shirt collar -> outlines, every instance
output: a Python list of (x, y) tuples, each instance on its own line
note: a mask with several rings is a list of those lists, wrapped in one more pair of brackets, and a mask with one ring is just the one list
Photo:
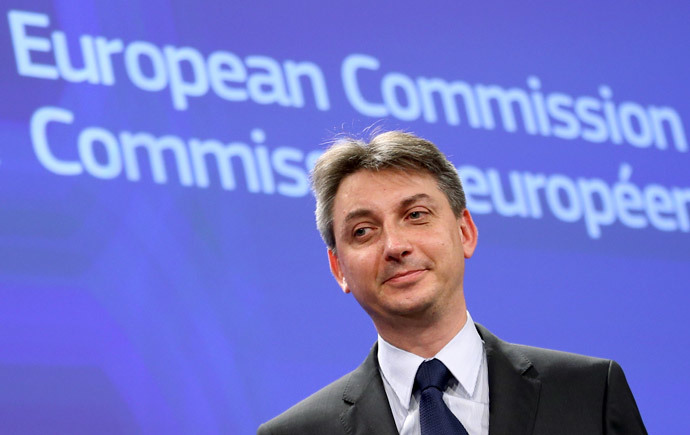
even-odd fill
[[(474, 394), (477, 378), (479, 374), (483, 352), (483, 343), (477, 332), (469, 312), (467, 312), (467, 321), (455, 337), (433, 357), (443, 362), (470, 397)], [(382, 375), (390, 385), (404, 408), (409, 409), (414, 383), (414, 379), (419, 366), (425, 359), (419, 356), (396, 347), (387, 342), (379, 335), (378, 340), (378, 359)]]

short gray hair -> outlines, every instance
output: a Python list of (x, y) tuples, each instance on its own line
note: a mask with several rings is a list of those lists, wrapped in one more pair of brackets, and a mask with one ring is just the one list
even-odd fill
[(361, 170), (377, 171), (384, 169), (413, 170), (427, 172), (435, 178), (441, 191), (445, 194), (455, 215), (459, 218), (466, 207), (466, 200), (462, 185), (456, 169), (441, 151), (432, 143), (413, 134), (400, 131), (389, 131), (375, 135), (369, 142), (351, 137), (342, 138), (335, 141), (333, 145), (318, 158), (312, 172), (312, 186), (316, 199), (316, 219), (317, 227), (328, 248), (335, 252), (336, 246), (333, 225), (333, 203), (342, 180), (349, 175)]

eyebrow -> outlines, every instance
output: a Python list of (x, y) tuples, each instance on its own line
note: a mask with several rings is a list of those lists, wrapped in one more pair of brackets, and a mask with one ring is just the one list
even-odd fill
[(372, 215), (374, 213), (369, 209), (360, 208), (352, 211), (347, 214), (344, 220), (345, 225), (346, 224), (351, 221), (358, 218)]
[(429, 201), (433, 203), (433, 201), (431, 197), (427, 194), (423, 193), (420, 193), (404, 199), (403, 199), (400, 204), (400, 208), (406, 208), (415, 203), (421, 200), (425, 200)]

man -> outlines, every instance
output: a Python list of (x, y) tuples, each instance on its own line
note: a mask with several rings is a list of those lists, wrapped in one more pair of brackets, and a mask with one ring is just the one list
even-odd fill
[(478, 231), (466, 206), (464, 192), (455, 168), (432, 143), (408, 133), (388, 132), (376, 136), (368, 143), (350, 139), (337, 142), (318, 159), (313, 172), (317, 225), (326, 244), (331, 271), (344, 293), (351, 293), (373, 321), (379, 336), (368, 357), (357, 369), (258, 428), (258, 434), (489, 434), (642, 434), (646, 431), (620, 365), (612, 361), (512, 344), (501, 341), (482, 326), (474, 324), (466, 308), (463, 285), (465, 260), (471, 257), (477, 244)]

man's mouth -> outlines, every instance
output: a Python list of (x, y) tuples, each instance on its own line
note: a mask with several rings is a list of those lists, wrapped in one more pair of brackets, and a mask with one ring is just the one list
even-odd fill
[(402, 271), (395, 274), (385, 280), (384, 283), (393, 284), (401, 284), (413, 282), (415, 281), (425, 273), (427, 269), (411, 269), (413, 270)]

